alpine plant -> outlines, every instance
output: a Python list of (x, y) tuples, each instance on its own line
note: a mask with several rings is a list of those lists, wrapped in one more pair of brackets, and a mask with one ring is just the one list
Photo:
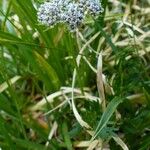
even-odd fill
[(45, 25), (51, 27), (57, 24), (58, 23), (63, 23), (67, 24), (69, 28), (72, 32), (76, 30), (83, 22), (87, 14), (89, 14), (93, 16), (96, 16), (103, 12), (103, 9), (99, 0), (80, 0), (76, 1), (70, 0), (51, 0), (51, 1), (41, 4), (38, 10), (37, 14), (38, 20), (40, 23)]

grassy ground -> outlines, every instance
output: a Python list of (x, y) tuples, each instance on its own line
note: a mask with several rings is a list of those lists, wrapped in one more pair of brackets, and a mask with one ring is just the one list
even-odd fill
[(95, 20), (91, 18), (86, 19), (84, 24), (79, 30), (72, 34), (66, 30), (65, 26), (59, 25), (53, 28), (48, 28), (38, 24), (36, 14), (36, 9), (42, 1), (34, 0), (1, 0), (0, 3), (0, 148), (3, 150), (40, 150), (44, 149), (55, 150), (73, 150), (77, 149), (98, 150), (104, 149), (121, 150), (146, 150), (150, 149), (150, 14), (150, 0), (102, 0), (102, 2), (105, 12)]

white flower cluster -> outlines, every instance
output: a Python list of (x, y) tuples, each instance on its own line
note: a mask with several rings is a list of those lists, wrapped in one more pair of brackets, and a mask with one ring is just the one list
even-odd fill
[(77, 3), (71, 3), (67, 6), (66, 7), (67, 9), (65, 10), (68, 10), (63, 13), (62, 12), (62, 16), (61, 19), (68, 24), (71, 31), (74, 31), (76, 28), (77, 27), (81, 24), (84, 18), (84, 14), (82, 9), (79, 7)]
[(46, 3), (42, 4), (38, 10), (37, 16), (38, 14), (38, 19), (41, 23), (46, 25), (51, 26), (57, 23), (59, 19), (60, 18), (58, 14), (60, 13), (59, 7), (58, 7), (56, 3), (44, 2)]
[(90, 14), (94, 15), (94, 16), (99, 14), (100, 13), (104, 12), (103, 11), (103, 7), (102, 9), (101, 3), (99, 3), (99, 0), (87, 0), (86, 3), (87, 9), (89, 10)]
[(52, 26), (58, 23), (67, 23), (71, 31), (75, 31), (75, 30), (83, 21), (88, 11), (91, 15), (97, 15), (102, 12), (103, 12), (103, 9), (99, 0), (79, 0), (75, 2), (76, 1), (70, 0), (53, 0), (49, 2), (46, 2), (39, 7), (37, 15), (38, 17), (39, 22), (48, 26)]
[(85, 11), (85, 12), (89, 12), (91, 15), (95, 15), (94, 16), (99, 14), (103, 12), (103, 9), (101, 3), (100, 4), (99, 0), (79, 0), (79, 4), (81, 8), (82, 7)]

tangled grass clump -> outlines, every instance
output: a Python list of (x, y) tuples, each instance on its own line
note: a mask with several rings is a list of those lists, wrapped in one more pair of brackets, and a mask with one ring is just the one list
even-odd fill
[[(77, 150), (75, 149), (84, 150), (121, 150), (150, 150), (150, 57), (150, 13), (149, 0), (121, 0), (102, 0), (102, 3), (98, 0), (51, 0), (44, 2), (46, 0), (1, 0), (0, 3), (0, 149), (5, 150)], [(66, 31), (64, 24), (70, 29)], [(39, 22), (45, 24), (40, 26)]]

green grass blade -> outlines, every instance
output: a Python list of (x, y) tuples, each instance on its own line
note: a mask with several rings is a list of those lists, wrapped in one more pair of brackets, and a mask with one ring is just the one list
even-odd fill
[(95, 131), (95, 134), (92, 138), (93, 141), (107, 124), (109, 120), (115, 111), (118, 105), (122, 102), (124, 101), (122, 100), (124, 99), (120, 98), (116, 97), (118, 98), (114, 98), (108, 105), (99, 122), (97, 127)]
[(67, 124), (64, 122), (62, 125), (62, 133), (64, 137), (65, 142), (67, 149), (68, 150), (73, 150), (72, 146), (72, 142), (71, 142), (68, 130)]
[(60, 81), (55, 71), (50, 65), (51, 64), (48, 64), (44, 58), (39, 54), (36, 52), (34, 52), (35, 56), (36, 59), (41, 69), (41, 71), (45, 72), (49, 77), (50, 81), (56, 89), (58, 89), (60, 85)]
[(25, 140), (21, 139), (14, 138), (13, 141), (14, 141), (16, 145), (21, 146), (19, 147), (33, 150), (46, 150), (45, 146), (42, 145), (37, 143)]

